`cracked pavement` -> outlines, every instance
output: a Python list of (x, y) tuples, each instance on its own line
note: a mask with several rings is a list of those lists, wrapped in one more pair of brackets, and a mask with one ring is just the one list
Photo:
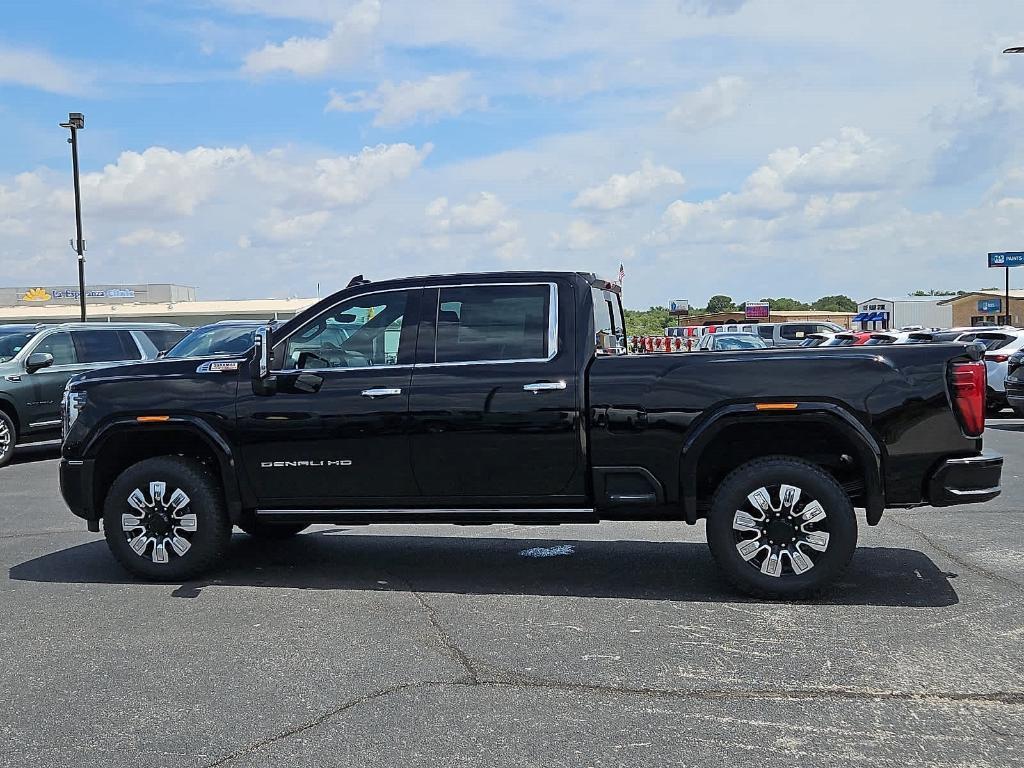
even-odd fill
[[(101, 539), (65, 510), (57, 492), (55, 449), (27, 446), (0, 475), (0, 763), (4, 766), (448, 766), (999, 766), (1024, 765), (1024, 542), (1021, 492), (1024, 488), (1024, 424), (1007, 419), (990, 425), (985, 446), (1005, 454), (1004, 495), (985, 505), (889, 512), (877, 528), (860, 527), (861, 546), (838, 589), (811, 603), (777, 604), (738, 597), (718, 578), (703, 540), (703, 528), (667, 523), (605, 523), (598, 526), (423, 526), (317, 527), (289, 542), (263, 545), (237, 533), (226, 565), (201, 583), (138, 583), (117, 568)], [(523, 557), (522, 550), (565, 546), (557, 557)]]

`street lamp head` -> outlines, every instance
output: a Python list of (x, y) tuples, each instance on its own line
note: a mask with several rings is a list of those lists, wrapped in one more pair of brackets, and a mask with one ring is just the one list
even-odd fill
[(84, 114), (82, 113), (73, 112), (69, 114), (68, 122), (59, 124), (62, 127), (72, 129), (84, 129)]
[(1024, 46), (1015, 46), (1017, 47), (1012, 47), (1004, 49), (1003, 54), (1009, 54), (1024, 53)]

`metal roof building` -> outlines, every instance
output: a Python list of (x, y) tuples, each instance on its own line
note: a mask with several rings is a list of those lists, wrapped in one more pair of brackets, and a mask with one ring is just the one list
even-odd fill
[(860, 330), (873, 330), (896, 329), (912, 326), (947, 328), (952, 326), (952, 309), (942, 301), (948, 297), (934, 296), (908, 296), (906, 297), (875, 297), (858, 302), (858, 312), (852, 319), (853, 328)]

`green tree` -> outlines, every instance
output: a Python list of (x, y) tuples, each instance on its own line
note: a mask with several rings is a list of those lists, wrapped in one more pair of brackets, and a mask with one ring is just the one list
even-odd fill
[(772, 311), (782, 311), (805, 310), (810, 309), (810, 305), (795, 299), (786, 297), (765, 299), (770, 303), (770, 307)]
[(729, 312), (736, 311), (736, 306), (732, 298), (726, 295), (715, 295), (710, 297), (707, 304), (707, 313)]
[(673, 318), (666, 307), (657, 306), (644, 310), (624, 309), (626, 328), (627, 335), (662, 335), (666, 327), (687, 323), (685, 317)]
[(856, 312), (857, 308), (857, 303), (846, 295), (830, 295), (821, 297), (811, 304), (811, 309), (822, 311), (845, 312)]

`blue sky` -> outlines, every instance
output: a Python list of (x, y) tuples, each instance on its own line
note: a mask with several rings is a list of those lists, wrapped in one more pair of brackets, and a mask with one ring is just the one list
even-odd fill
[(683, 296), (700, 305), (712, 293), (728, 293), (739, 301), (763, 296), (896, 295), (920, 288), (977, 288), (1000, 282), (983, 268), (985, 251), (1024, 249), (1024, 170), (1019, 125), (1024, 126), (1024, 59), (998, 54), (1007, 45), (1024, 43), (1024, 27), (1010, 3), (675, 0), (649, 3), (365, 0), (193, 0), (189, 2), (64, 2), (59, 8), (12, 0), (0, 32), (0, 284), (74, 282), (74, 261), (66, 243), (73, 227), (68, 151), (59, 123), (70, 109), (87, 114), (81, 141), (89, 277), (97, 282), (172, 281), (197, 285), (203, 298), (308, 295), (362, 272), (371, 277), (459, 270), (568, 267), (612, 274), (625, 263), (627, 305), (647, 306)]

